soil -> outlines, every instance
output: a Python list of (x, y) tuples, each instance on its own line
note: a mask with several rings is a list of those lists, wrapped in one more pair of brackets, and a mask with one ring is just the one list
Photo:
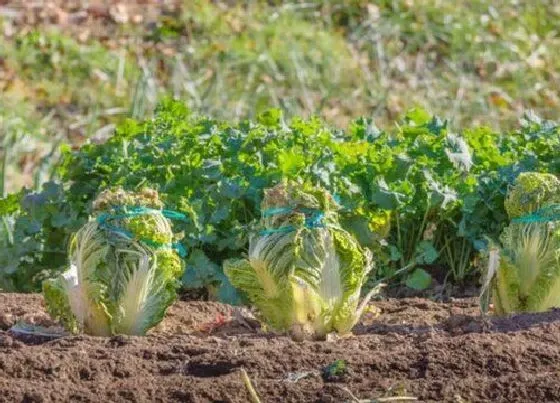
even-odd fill
[[(376, 302), (380, 315), (370, 312), (356, 328), (353, 336), (321, 342), (295, 342), (284, 336), (263, 332), (252, 319), (242, 320), (247, 314), (229, 306), (217, 303), (179, 301), (169, 309), (166, 319), (146, 337), (117, 336), (109, 338), (74, 335), (59, 338), (16, 333), (9, 329), (17, 322), (46, 326), (52, 325), (42, 306), (40, 295), (0, 294), (0, 402), (47, 402), (52, 401), (113, 402), (175, 401), (180, 402), (251, 402), (240, 372), (244, 368), (262, 402), (341, 402), (399, 396), (415, 397), (420, 401), (476, 402), (481, 401), (508, 402), (560, 402), (560, 311), (521, 315), (508, 318), (482, 318), (478, 313), (476, 299), (462, 299), (441, 303), (419, 298), (397, 299)], [(328, 375), (320, 370), (337, 360), (344, 360), (347, 368), (341, 373)]]

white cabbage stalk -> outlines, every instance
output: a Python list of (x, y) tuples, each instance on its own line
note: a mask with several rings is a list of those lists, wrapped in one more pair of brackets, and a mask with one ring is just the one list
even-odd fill
[(97, 277), (97, 270), (107, 259), (109, 247), (96, 223), (93, 222), (85, 225), (73, 238), (70, 247), (70, 269), (55, 279), (48, 280), (43, 284), (44, 296), (47, 304), (47, 308), (54, 317), (62, 320), (71, 331), (82, 329), (86, 334), (105, 336), (111, 335), (110, 322), (110, 317), (103, 299), (106, 289)]
[(140, 248), (136, 251), (118, 251), (123, 255), (120, 259), (122, 264), (126, 266), (126, 276), (120, 301), (115, 314), (114, 327), (114, 332), (122, 334), (143, 335), (154, 323), (154, 318), (158, 318), (162, 313), (162, 308), (167, 306), (169, 296), (165, 288), (168, 278), (162, 278), (158, 270), (157, 255), (150, 259), (150, 255)]

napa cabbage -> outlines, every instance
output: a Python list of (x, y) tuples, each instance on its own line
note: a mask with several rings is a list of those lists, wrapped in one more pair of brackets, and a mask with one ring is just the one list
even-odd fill
[(379, 288), (373, 289), (360, 303), (360, 293), (369, 273), (373, 268), (372, 252), (363, 248), (352, 235), (340, 227), (338, 219), (338, 205), (330, 194), (325, 190), (293, 183), (284, 183), (265, 191), (259, 232), (251, 238), (247, 258), (225, 261), (224, 271), (233, 285), (244, 292), (258, 310), (261, 318), (267, 325), (276, 330), (289, 332), (295, 340), (324, 338), (329, 332), (348, 333), (357, 322), (366, 305)]
[(491, 290), (492, 300), (496, 314), (504, 314), (516, 312), (538, 312), (545, 311), (553, 307), (560, 307), (560, 179), (550, 174), (528, 172), (519, 175), (506, 197), (505, 207), (511, 221), (503, 231), (500, 238), (500, 247), (492, 250), (486, 283)]
[(147, 189), (139, 193), (131, 193), (119, 190), (102, 192), (94, 203), (94, 217), (77, 232), (71, 240), (69, 250), (69, 269), (56, 278), (43, 282), (43, 293), (47, 309), (53, 318), (62, 322), (69, 331), (76, 332), (80, 331), (92, 335), (107, 336), (115, 334), (143, 335), (149, 329), (161, 321), (167, 308), (175, 300), (175, 290), (178, 278), (182, 273), (182, 260), (173, 246), (174, 236), (169, 220), (164, 216), (157, 192)]

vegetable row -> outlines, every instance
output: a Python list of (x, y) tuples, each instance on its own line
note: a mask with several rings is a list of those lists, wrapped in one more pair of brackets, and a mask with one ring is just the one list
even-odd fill
[[(247, 257), (229, 260), (224, 263), (225, 273), (233, 285), (240, 290), (257, 309), (260, 318), (269, 328), (288, 333), (296, 340), (323, 339), (331, 332), (346, 334), (351, 332), (370, 300), (381, 289), (379, 285), (360, 298), (368, 275), (378, 262), (370, 250), (361, 246), (355, 237), (340, 226), (337, 201), (323, 188), (292, 182), (284, 182), (265, 191), (262, 217), (249, 242)], [(69, 253), (70, 268), (56, 278), (43, 282), (44, 297), (50, 314), (73, 332), (81, 331), (95, 335), (127, 334), (142, 335), (162, 320), (166, 310), (175, 298), (176, 280), (182, 273), (181, 256), (173, 247), (173, 234), (156, 192), (146, 189), (137, 194), (120, 190), (104, 191), (95, 202), (96, 209), (102, 209), (73, 236)], [(501, 244), (492, 247), (488, 259), (488, 268), (481, 297), (481, 308), (486, 311), (491, 298), (494, 313), (539, 312), (560, 306), (560, 181), (555, 175), (530, 172), (520, 174), (507, 196), (505, 206), (511, 222), (501, 233)], [(105, 225), (109, 216), (112, 225)]]

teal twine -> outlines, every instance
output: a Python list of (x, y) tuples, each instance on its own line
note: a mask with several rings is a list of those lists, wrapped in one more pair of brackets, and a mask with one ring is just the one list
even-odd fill
[(160, 248), (171, 249), (175, 250), (183, 259), (187, 256), (187, 252), (185, 248), (182, 244), (178, 242), (166, 243), (161, 243), (146, 239), (142, 239), (141, 241), (149, 246), (156, 248)]
[(294, 211), (294, 208), (288, 207), (280, 207), (276, 208), (271, 208), (266, 210), (262, 212), (262, 217), (266, 217), (274, 215), (285, 214), (290, 213)]
[[(182, 221), (187, 221), (187, 217), (182, 213), (170, 210), (160, 210), (139, 206), (123, 208), (121, 207), (117, 208), (124, 212), (116, 214), (102, 213), (97, 217), (97, 221), (100, 227), (129, 239), (134, 239), (134, 235), (131, 231), (109, 224), (108, 221), (127, 218), (131, 218), (149, 214), (161, 214), (168, 219)], [(187, 251), (182, 244), (178, 242), (168, 243), (161, 243), (146, 239), (140, 239), (140, 241), (151, 247), (158, 248), (168, 248), (176, 250), (179, 255), (184, 258), (187, 254)]]
[[(266, 217), (274, 215), (287, 214), (293, 212), (300, 212), (306, 215), (304, 227), (310, 229), (326, 227), (322, 221), (325, 215), (323, 211), (316, 209), (309, 208), (279, 207), (277, 208), (271, 208), (262, 212), (262, 216)], [(262, 230), (260, 233), (263, 235), (268, 235), (278, 233), (288, 233), (298, 230), (294, 225), (287, 225), (279, 228)]]
[(513, 223), (530, 223), (545, 222), (560, 221), (560, 204), (552, 204), (527, 215), (515, 218), (510, 221)]

